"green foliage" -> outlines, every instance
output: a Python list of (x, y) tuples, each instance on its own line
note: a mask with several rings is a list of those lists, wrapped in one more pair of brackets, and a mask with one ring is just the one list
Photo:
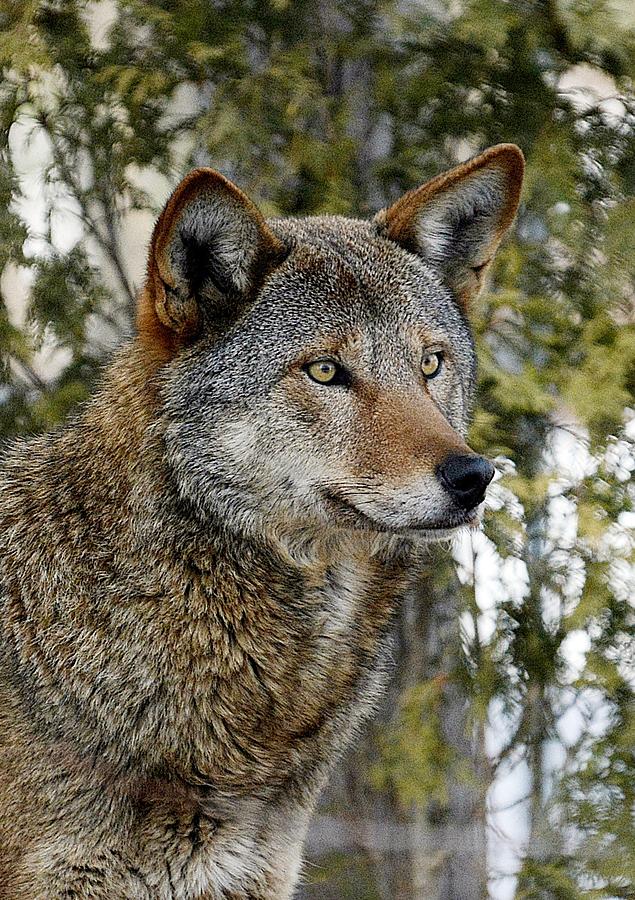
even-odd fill
[[(455, 676), (472, 698), (472, 724), (482, 727), (495, 700), (506, 713), (507, 742), (488, 777), (514, 752), (523, 755), (533, 779), (532, 836), (546, 826), (553, 838), (549, 852), (529, 853), (519, 879), (518, 897), (632, 896), (635, 852), (630, 814), (634, 779), (632, 701), (625, 661), (633, 650), (633, 541), (623, 517), (632, 509), (633, 436), (623, 425), (635, 391), (635, 96), (635, 25), (629, 3), (618, 0), (550, 0), (540, 3), (481, 0), (428, 4), (373, 0), (275, 0), (259, 4), (242, 0), (116, 0), (108, 29), (95, 40), (95, 18), (108, 4), (20, 0), (2, 6), (0, 41), (0, 272), (28, 271), (29, 296), (22, 320), (7, 301), (0, 309), (0, 437), (54, 427), (87, 395), (108, 347), (130, 328), (135, 298), (122, 244), (122, 218), (132, 210), (156, 211), (157, 201), (142, 176), (162, 174), (172, 183), (192, 165), (214, 164), (256, 197), (267, 214), (347, 213), (367, 215), (463, 156), (501, 140), (518, 142), (527, 156), (527, 183), (515, 233), (497, 257), (491, 288), (473, 309), (480, 364), (479, 398), (471, 439), (476, 450), (515, 461), (499, 484), (500, 507), (489, 514), (486, 532), (503, 562), (517, 561), (527, 573), (527, 591), (497, 604), (493, 635), (481, 640), (478, 625), (481, 613), (470, 582), (462, 591), (475, 636), (464, 639), (464, 666)], [(463, 762), (443, 734), (448, 699), (430, 672), (403, 697), (396, 723), (383, 732), (373, 778), (376, 792), (394, 793), (405, 807), (432, 799), (443, 805)], [(541, 762), (571, 696), (582, 708), (591, 696), (607, 713), (607, 725), (598, 731), (588, 721), (566, 751), (566, 762), (549, 791)], [(40, 177), (47, 214), (42, 232), (29, 240), (17, 208), (25, 188), (19, 158), (27, 134), (44, 145)], [(567, 428), (586, 435), (592, 458), (583, 476), (567, 474), (552, 444)], [(52, 222), (61, 197), (82, 227), (79, 243), (62, 249)], [(577, 72), (613, 85), (611, 102), (562, 85)], [(582, 634), (590, 647), (578, 673), (571, 674), (564, 647)], [(568, 537), (554, 537), (554, 501), (564, 503), (574, 527)], [(44, 344), (63, 354), (55, 378), (46, 377), (38, 361)]]
[(444, 806), (447, 802), (448, 788), (447, 784), (448, 774), (457, 766), (454, 756), (443, 736), (440, 718), (444, 685), (444, 678), (438, 677), (426, 681), (407, 690), (402, 695), (397, 720), (384, 730), (379, 739), (380, 761), (370, 774), (377, 789), (387, 789), (391, 784), (395, 784), (401, 804), (405, 807), (412, 804)]
[(311, 883), (314, 887), (308, 896), (318, 898), (324, 897), (323, 891), (330, 881), (336, 880), (338, 892), (337, 896), (338, 900), (381, 900), (381, 896), (374, 882), (368, 861), (360, 857), (352, 860), (349, 854), (343, 853), (329, 853), (321, 860), (320, 865), (316, 872), (312, 873)]

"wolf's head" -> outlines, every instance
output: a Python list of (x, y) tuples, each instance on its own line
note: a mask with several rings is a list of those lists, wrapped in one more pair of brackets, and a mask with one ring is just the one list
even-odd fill
[(346, 528), (441, 535), (458, 526), (473, 523), (494, 469), (464, 443), (475, 382), (474, 347), (466, 316), (501, 239), (512, 222), (518, 203), (523, 171), (523, 155), (514, 145), (500, 145), (409, 193), (370, 221), (333, 217), (267, 221), (241, 191), (215, 171), (200, 169), (189, 174), (171, 196), (157, 223), (152, 240), (147, 283), (141, 299), (139, 322), (141, 340), (163, 363), (162, 394), (168, 460), (179, 489), (204, 516), (221, 516), (231, 528)]

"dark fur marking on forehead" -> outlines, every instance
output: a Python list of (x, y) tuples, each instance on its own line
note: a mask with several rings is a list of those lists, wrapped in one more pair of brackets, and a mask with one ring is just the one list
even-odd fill
[(385, 312), (389, 305), (386, 301), (396, 301), (410, 289), (414, 295), (423, 299), (444, 300), (450, 293), (439, 271), (419, 255), (385, 237), (377, 222), (337, 216), (326, 216), (301, 219), (283, 219), (270, 221), (271, 230), (281, 239), (323, 251), (329, 259), (339, 259), (344, 267), (353, 275), (365, 297), (365, 311)]
[(355, 270), (351, 265), (350, 255), (347, 256), (340, 242), (323, 240), (323, 236), (316, 235), (317, 239), (313, 240), (313, 235), (307, 230), (306, 238), (302, 234), (302, 240), (296, 240), (294, 248), (289, 257), (289, 262), (293, 269), (301, 274), (314, 275), (322, 275), (326, 263), (336, 267), (337, 274), (343, 276), (359, 286), (361, 282)]
[(327, 251), (340, 259), (345, 266), (359, 276), (355, 263), (359, 263), (366, 268), (376, 261), (378, 254), (386, 262), (390, 259), (394, 263), (405, 256), (403, 250), (381, 236), (379, 229), (375, 222), (340, 216), (316, 216), (303, 219), (288, 219), (272, 220), (270, 224), (275, 233), (287, 241), (291, 238), (297, 242)]

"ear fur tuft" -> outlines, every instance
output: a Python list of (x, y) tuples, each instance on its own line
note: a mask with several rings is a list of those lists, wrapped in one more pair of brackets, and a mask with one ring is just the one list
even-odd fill
[(141, 333), (152, 342), (162, 341), (168, 353), (198, 332), (206, 313), (224, 320), (236, 314), (245, 302), (254, 295), (267, 273), (282, 261), (287, 249), (268, 227), (261, 213), (249, 198), (231, 182), (212, 169), (200, 168), (188, 174), (169, 198), (155, 226), (150, 246), (147, 281), (141, 297), (138, 320)]
[(518, 207), (524, 171), (524, 158), (520, 149), (514, 144), (501, 144), (490, 148), (482, 154), (407, 193), (389, 208), (380, 212), (375, 218), (383, 234), (441, 269), (460, 301), (465, 307), (482, 286), (485, 273), (504, 235), (512, 223)]

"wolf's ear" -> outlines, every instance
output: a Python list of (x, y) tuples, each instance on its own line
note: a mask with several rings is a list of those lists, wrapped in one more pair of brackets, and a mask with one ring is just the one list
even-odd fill
[(226, 320), (237, 314), (244, 303), (254, 295), (267, 273), (280, 263), (286, 254), (285, 246), (269, 229), (262, 215), (253, 202), (232, 183), (213, 169), (200, 168), (189, 173), (171, 195), (156, 224), (151, 241), (146, 285), (141, 297), (139, 311), (139, 328), (144, 335), (173, 349), (196, 334), (205, 318)]
[(461, 303), (465, 308), (482, 287), (484, 275), (504, 235), (512, 222), (518, 207), (524, 169), (524, 158), (520, 149), (514, 144), (501, 144), (490, 148), (482, 154), (407, 193), (389, 208), (380, 212), (376, 218), (383, 234), (440, 268)]

